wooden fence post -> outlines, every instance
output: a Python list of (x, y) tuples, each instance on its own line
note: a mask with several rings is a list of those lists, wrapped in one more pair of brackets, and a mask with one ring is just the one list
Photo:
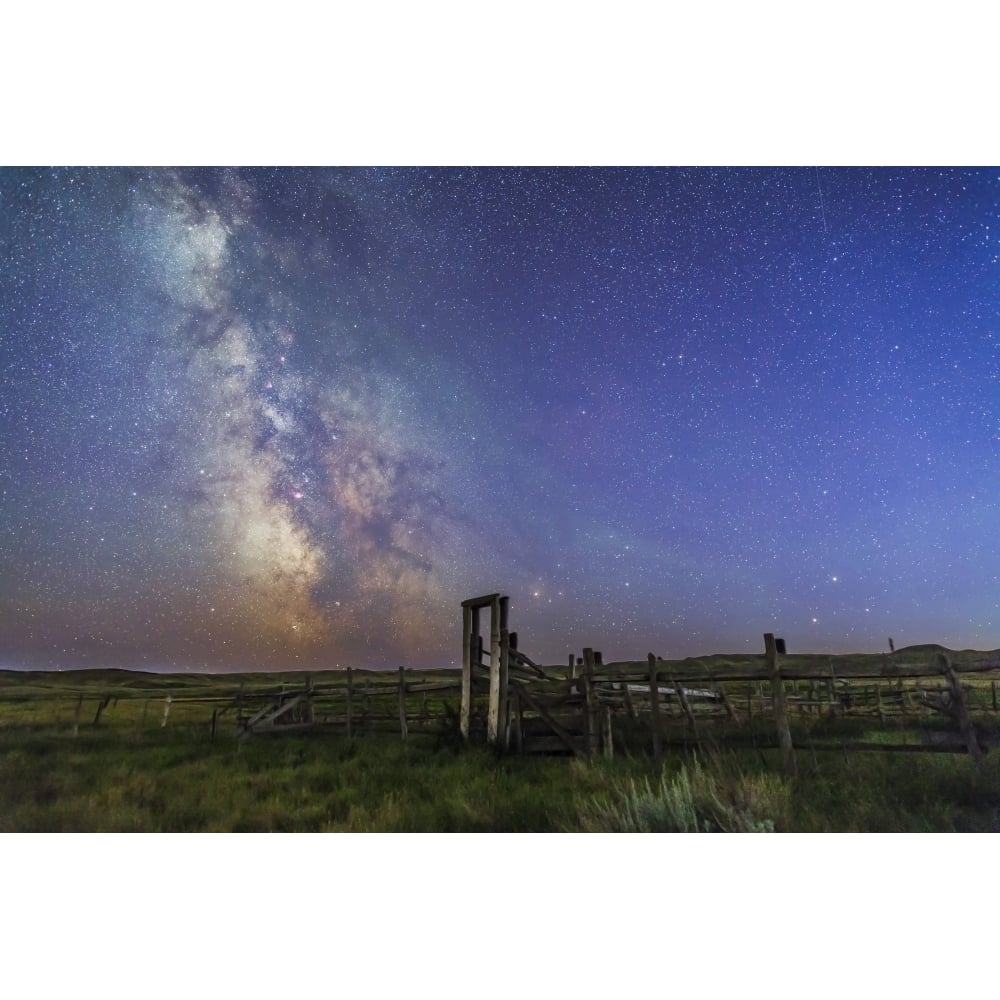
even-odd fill
[(614, 756), (612, 718), (612, 711), (610, 706), (606, 705), (604, 710), (603, 729), (604, 754), (607, 759), (611, 760)]
[(518, 754), (523, 754), (524, 750), (523, 731), (522, 727), (523, 721), (523, 709), (520, 694), (516, 690), (515, 697), (513, 728), (515, 747)]
[(472, 608), (463, 606), (463, 652), (461, 686), (460, 729), (461, 736), (464, 740), (469, 740), (471, 708), (472, 640)]
[(725, 689), (721, 682), (715, 685), (729, 720), (734, 722), (737, 718), (737, 714)]
[(981, 770), (985, 769), (985, 754), (978, 741), (976, 731), (967, 707), (964, 690), (948, 656), (942, 653), (938, 655), (939, 662), (946, 676), (951, 696), (951, 702), (958, 720), (962, 735), (965, 740), (968, 751), (977, 765)]
[(637, 721), (639, 716), (633, 701), (627, 679), (619, 668), (615, 668), (614, 674), (623, 691), (623, 699), (629, 718), (634, 721)]
[(660, 730), (659, 697), (658, 682), (655, 653), (648, 652), (649, 682), (654, 760), (659, 764), (662, 754)]
[(211, 718), (210, 737), (213, 742), (216, 738), (217, 722), (218, 709), (213, 709)]
[(165, 699), (164, 710), (160, 726), (161, 729), (166, 727), (170, 711), (172, 700), (172, 696), (168, 695)]
[(782, 764), (784, 772), (788, 775), (794, 775), (796, 771), (794, 751), (788, 720), (784, 688), (781, 676), (775, 639), (773, 633), (765, 633), (764, 637), (766, 658), (771, 680), (773, 709), (782, 755)]
[(694, 715), (686, 696), (683, 686), (676, 678), (672, 671), (671, 676), (675, 692), (677, 695), (679, 704), (696, 739), (698, 735), (697, 727)]
[(498, 742), (500, 727), (501, 675), (500, 664), (500, 627), (501, 605), (500, 595), (492, 597), (490, 608), (490, 662), (489, 701), (487, 721), (487, 742), (492, 745)]
[(398, 702), (399, 716), (401, 732), (401, 738), (405, 741), (408, 735), (406, 716), (406, 694), (405, 671), (404, 666), (399, 666), (399, 681)]
[(350, 739), (352, 736), (353, 694), (353, 681), (352, 668), (347, 666), (346, 716), (346, 734)]
[(79, 730), (79, 724), (83, 700), (83, 695), (81, 694), (78, 698), (74, 714), (73, 736), (78, 736)]
[(596, 754), (598, 748), (600, 735), (599, 710), (594, 690), (594, 678), (595, 656), (592, 648), (583, 648), (583, 654), (584, 668), (582, 674), (582, 684), (584, 699), (584, 729), (586, 745), (586, 757), (591, 760)]
[(508, 749), (509, 741), (509, 730), (508, 726), (509, 710), (508, 701), (510, 649), (509, 614), (509, 597), (504, 596), (499, 599), (499, 661), (498, 730), (500, 742), (504, 749)]

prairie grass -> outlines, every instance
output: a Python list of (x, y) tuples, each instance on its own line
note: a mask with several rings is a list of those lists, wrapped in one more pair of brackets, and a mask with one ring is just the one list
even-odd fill
[(775, 775), (747, 775), (736, 772), (720, 759), (707, 770), (696, 756), (690, 763), (681, 763), (679, 769), (664, 768), (657, 780), (628, 778), (611, 793), (592, 797), (579, 811), (579, 828), (586, 832), (687, 833), (717, 832), (738, 833), (764, 833), (776, 831), (776, 816), (783, 820), (788, 808), (789, 787)]
[[(164, 727), (165, 690), (177, 690), (176, 678), (143, 678), (140, 694), (111, 701), (95, 724), (98, 696), (111, 689), (104, 673), (91, 678), (94, 690), (80, 707), (77, 693), (89, 679), (73, 676), (74, 692), (58, 687), (62, 677), (1, 675), (0, 687), (0, 831), (229, 832), (301, 831), (310, 832), (527, 832), (621, 830), (761, 830), (819, 832), (888, 831), (1000, 831), (1000, 752), (992, 752), (981, 770), (964, 754), (798, 751), (798, 776), (781, 776), (778, 752), (764, 744), (741, 749), (724, 744), (697, 759), (675, 748), (658, 767), (647, 756), (648, 741), (640, 731), (625, 754), (587, 764), (573, 759), (506, 756), (460, 745), (453, 724), (434, 735), (369, 734), (352, 738), (323, 731), (236, 740), (229, 719), (212, 741), (206, 705), (175, 699)], [(797, 742), (868, 738), (856, 721), (820, 719), (795, 734)], [(190, 678), (190, 685), (213, 693), (210, 678)], [(729, 737), (748, 736), (730, 726)], [(45, 698), (34, 690), (48, 684)]]

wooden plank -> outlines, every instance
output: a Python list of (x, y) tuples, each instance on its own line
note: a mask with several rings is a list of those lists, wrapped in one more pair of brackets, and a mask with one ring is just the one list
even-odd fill
[(542, 718), (554, 734), (559, 738), (561, 742), (577, 756), (586, 757), (585, 753), (581, 752), (578, 742), (555, 720), (541, 703), (535, 699), (526, 687), (518, 685), (518, 693), (525, 703)]
[(275, 724), (277, 719), (290, 712), (305, 700), (306, 694), (300, 694), (290, 699), (283, 704), (271, 710), (266, 709), (247, 724), (247, 730), (254, 730), (258, 727), (264, 727)]
[(764, 637), (766, 658), (770, 669), (773, 708), (779, 743), (782, 754), (782, 764), (784, 772), (789, 775), (794, 775), (796, 771), (795, 755), (788, 720), (785, 694), (774, 636), (772, 633), (766, 633)]
[(500, 597), (499, 592), (461, 601), (461, 605), (463, 609), (468, 608), (474, 610), (491, 606), (494, 600)]

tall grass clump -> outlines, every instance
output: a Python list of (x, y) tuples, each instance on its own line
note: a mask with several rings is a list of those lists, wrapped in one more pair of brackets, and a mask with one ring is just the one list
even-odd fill
[(715, 832), (765, 833), (776, 831), (775, 817), (783, 815), (787, 809), (788, 790), (783, 780), (775, 775), (727, 775), (718, 762), (708, 771), (696, 757), (691, 764), (682, 764), (679, 771), (671, 775), (664, 769), (655, 785), (648, 779), (627, 779), (610, 793), (589, 798), (579, 810), (579, 829), (585, 832), (686, 833)]

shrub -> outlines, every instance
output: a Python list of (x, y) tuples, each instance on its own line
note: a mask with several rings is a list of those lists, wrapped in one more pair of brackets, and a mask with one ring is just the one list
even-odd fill
[(724, 776), (719, 768), (707, 771), (696, 758), (690, 766), (684, 765), (671, 777), (664, 771), (654, 787), (648, 779), (629, 779), (611, 794), (591, 797), (579, 812), (580, 829), (586, 832), (775, 832), (775, 819), (761, 815), (761, 805), (782, 806), (788, 792), (779, 778), (765, 775), (752, 778), (740, 775), (735, 778)]

